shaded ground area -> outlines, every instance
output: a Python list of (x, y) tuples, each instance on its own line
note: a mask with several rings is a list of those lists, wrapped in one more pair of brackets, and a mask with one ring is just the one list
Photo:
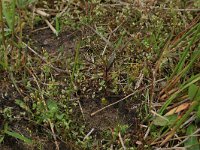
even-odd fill
[(70, 29), (64, 29), (67, 31), (62, 31), (64, 32), (60, 33), (58, 37), (54, 35), (50, 29), (40, 29), (42, 30), (37, 30), (29, 33), (29, 35), (28, 35), (30, 39), (29, 40), (33, 41), (32, 45), (38, 48), (36, 49), (42, 49), (42, 48), (46, 50), (51, 53), (58, 52), (62, 50), (65, 50), (70, 52), (70, 53), (74, 52), (75, 48), (75, 42), (76, 38), (81, 38), (81, 35), (79, 31), (70, 31)]

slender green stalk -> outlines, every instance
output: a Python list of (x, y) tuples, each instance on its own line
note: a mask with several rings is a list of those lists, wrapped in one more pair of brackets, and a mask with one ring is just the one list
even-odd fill
[(75, 56), (73, 70), (71, 76), (71, 88), (72, 90), (72, 86), (74, 85), (75, 76), (76, 71), (77, 72), (79, 60), (79, 56), (80, 44), (81, 46), (80, 42), (81, 41), (79, 41), (76, 46), (75, 52)]
[(14, 43), (14, 34), (15, 20), (15, 10), (16, 0), (13, 0), (12, 3), (12, 14), (13, 12), (12, 17), (12, 30), (11, 28), (12, 32), (12, 42), (11, 40), (12, 44), (12, 50), (14, 46), (13, 41)]
[(5, 47), (5, 41), (4, 28), (3, 14), (2, 8), (3, 9), (2, 5), (2, 1), (0, 0), (0, 18), (1, 28), (2, 42)]
[(4, 66), (4, 69), (7, 69), (8, 67), (8, 61), (7, 46), (5, 40), (4, 24), (3, 17), (3, 2), (4, 1), (0, 0), (0, 19), (2, 34), (2, 42), (3, 48), (4, 50), (3, 51), (4, 55), (3, 53), (4, 57), (4, 64), (3, 62)]
[(196, 40), (196, 38), (197, 40), (199, 36), (198, 35), (200, 31), (200, 24), (198, 24), (198, 27), (195, 34), (192, 39), (189, 43), (182, 56), (179, 62), (173, 72), (171, 76), (172, 77), (176, 74), (180, 72), (182, 69), (187, 58), (187, 56), (189, 52), (190, 48), (192, 45)]
[(165, 111), (167, 107), (170, 103), (171, 105), (171, 103), (179, 94), (181, 92), (187, 88), (192, 84), (200, 80), (200, 74), (197, 74), (194, 78), (193, 76), (193, 80), (190, 82), (186, 84), (179, 90), (172, 95), (161, 108), (159, 112), (160, 115), (162, 115), (164, 111), (164, 109)]
[(187, 32), (174, 44), (173, 45), (171, 48), (174, 48), (188, 36), (192, 33), (194, 32), (192, 31), (194, 31), (198, 28), (199, 24), (197, 24), (193, 27)]

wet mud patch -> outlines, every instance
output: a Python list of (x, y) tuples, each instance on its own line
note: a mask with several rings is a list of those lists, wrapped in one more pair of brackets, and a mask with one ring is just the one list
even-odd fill
[[(129, 99), (125, 101), (123, 101), (119, 103), (109, 107), (92, 116), (90, 115), (103, 107), (107, 106), (107, 105), (103, 105), (98, 102), (96, 102), (101, 100), (100, 99), (96, 101), (93, 98), (84, 102), (82, 102), (83, 112), (84, 118), (86, 123), (86, 127), (89, 133), (91, 130), (95, 131), (91, 134), (98, 139), (95, 140), (98, 140), (104, 138), (103, 133), (108, 131), (109, 132), (113, 130), (119, 126), (126, 125), (130, 126), (129, 127), (127, 131), (127, 135), (133, 137), (131, 142), (135, 143), (139, 136), (136, 135), (139, 133), (141, 133), (139, 125), (140, 119), (139, 121), (138, 114), (140, 112), (137, 112), (138, 107), (141, 107)], [(117, 101), (124, 97), (124, 96), (121, 95), (114, 98), (107, 98), (111, 100), (108, 105)]]
[(87, 106), (83, 106), (83, 110), (86, 122), (88, 124), (88, 128), (93, 128), (99, 130), (104, 130), (109, 128), (110, 126), (111, 128), (113, 127), (117, 124), (122, 122), (122, 118), (119, 115), (117, 109), (113, 108), (112, 107), (105, 110), (93, 116), (91, 116), (91, 112), (92, 113), (95, 111), (100, 109), (102, 107), (100, 107), (95, 103), (91, 101)]
[(69, 29), (66, 29), (61, 33), (57, 36), (49, 29), (45, 29), (38, 30), (31, 32), (27, 30), (25, 33), (28, 37), (34, 47), (40, 50), (46, 50), (47, 52), (54, 53), (62, 51), (65, 51), (70, 53), (74, 53), (75, 46), (77, 38), (80, 38), (81, 36), (81, 35), (80, 31), (73, 31)]

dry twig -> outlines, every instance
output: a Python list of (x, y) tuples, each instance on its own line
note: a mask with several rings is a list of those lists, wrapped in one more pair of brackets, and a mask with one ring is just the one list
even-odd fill
[[(132, 96), (139, 92), (140, 92), (146, 89), (152, 85), (148, 85), (144, 87), (135, 91), (132, 93), (119, 100), (104, 107), (92, 113), (91, 112), (91, 116), (93, 116), (102, 111), (105, 109), (106, 109), (122, 101), (123, 101)], [(163, 81), (165, 79), (161, 79), (155, 82), (155, 83)]]
[(123, 140), (121, 136), (121, 135), (120, 131), (118, 134), (120, 142), (124, 150), (126, 150), (126, 148), (124, 144)]

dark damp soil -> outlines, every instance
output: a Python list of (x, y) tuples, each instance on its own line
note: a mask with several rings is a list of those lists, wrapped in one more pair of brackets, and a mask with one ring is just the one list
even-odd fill
[(55, 52), (60, 50), (61, 49), (67, 50), (71, 52), (74, 50), (75, 46), (75, 38), (76, 40), (77, 36), (81, 36), (79, 35), (81, 34), (76, 31), (68, 31), (66, 28), (66, 31), (64, 31), (57, 36), (54, 35), (51, 30), (47, 29), (43, 29), (43, 30), (34, 31), (30, 33), (29, 37), (38, 49), (42, 49), (42, 48), (48, 51), (49, 52)]

